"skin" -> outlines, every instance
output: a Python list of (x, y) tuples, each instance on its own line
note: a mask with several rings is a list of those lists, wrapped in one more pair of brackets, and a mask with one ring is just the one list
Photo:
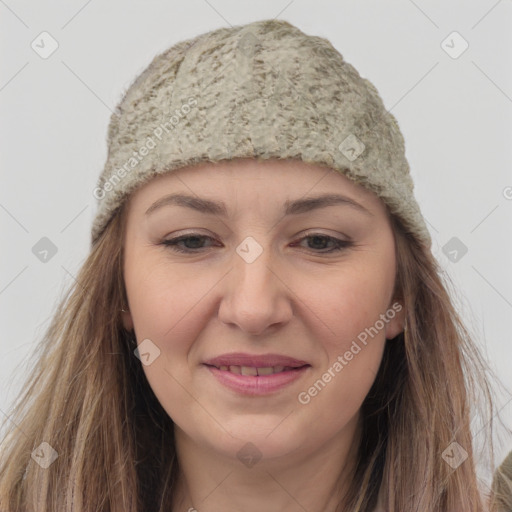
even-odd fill
[[(405, 308), (386, 323), (354, 357), (306, 405), (298, 402), (298, 394), (308, 390), (350, 347), (359, 334), (372, 325), (398, 301), (393, 296), (395, 277), (395, 249), (392, 229), (383, 203), (377, 196), (332, 169), (298, 161), (241, 159), (187, 167), (153, 179), (130, 196), (124, 243), (124, 275), (129, 307), (122, 320), (126, 329), (134, 330), (138, 343), (150, 338), (161, 354), (143, 368), (152, 389), (175, 424), (176, 447), (182, 471), (173, 510), (223, 511), (334, 511), (354, 467), (361, 424), (360, 407), (370, 389), (380, 365), (385, 343), (403, 331)], [(278, 353), (306, 361), (312, 366), (298, 380), (271, 395), (248, 397), (222, 386), (202, 363), (207, 359), (228, 352)], [(176, 205), (166, 205), (145, 216), (146, 209), (165, 195), (178, 192), (225, 202), (229, 216), (225, 218)], [(324, 193), (342, 193), (366, 208), (369, 214), (343, 203), (288, 217), (283, 216), (283, 202)], [(250, 265), (235, 250), (248, 235), (254, 238), (264, 251)], [(161, 241), (192, 233), (213, 238), (189, 240), (178, 244), (196, 253), (184, 254), (175, 252)], [(251, 467), (237, 458), (237, 452), (250, 441), (263, 457)], [(312, 233), (352, 241), (353, 245), (331, 253), (325, 252), (334, 246), (329, 239), (303, 238)]]

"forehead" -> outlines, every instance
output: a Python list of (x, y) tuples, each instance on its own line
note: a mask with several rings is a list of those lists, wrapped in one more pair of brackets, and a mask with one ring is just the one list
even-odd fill
[(326, 166), (291, 159), (279, 160), (236, 159), (217, 162), (207, 162), (180, 168), (154, 178), (136, 190), (130, 197), (130, 202), (136, 205), (148, 204), (169, 193), (182, 192), (191, 195), (205, 196), (218, 198), (227, 203), (236, 201), (243, 205), (244, 202), (270, 201), (282, 204), (287, 200), (327, 193), (342, 193), (357, 200), (366, 206), (383, 210), (384, 206), (379, 198), (371, 191), (356, 183), (338, 171)]

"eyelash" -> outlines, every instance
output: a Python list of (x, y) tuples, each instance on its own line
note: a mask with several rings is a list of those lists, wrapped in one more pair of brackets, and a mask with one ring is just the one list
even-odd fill
[[(200, 252), (204, 248), (190, 249), (184, 249), (178, 246), (177, 244), (191, 238), (207, 239), (214, 240), (213, 238), (205, 235), (191, 233), (191, 234), (184, 235), (176, 238), (165, 240), (161, 244), (168, 247), (175, 252), (192, 254)], [(354, 242), (343, 240), (330, 236), (319, 233), (313, 233), (302, 237), (299, 241), (311, 238), (323, 238), (334, 242), (335, 247), (327, 251), (312, 251), (318, 254), (327, 254), (341, 251), (354, 245)]]

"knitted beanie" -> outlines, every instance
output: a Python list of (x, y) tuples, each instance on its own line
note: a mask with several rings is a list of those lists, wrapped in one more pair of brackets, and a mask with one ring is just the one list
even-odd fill
[(95, 245), (110, 220), (131, 192), (156, 176), (193, 164), (250, 157), (260, 159), (294, 159), (331, 168), (375, 193), (402, 222), (406, 229), (428, 249), (431, 245), (431, 239), (413, 192), (414, 187), (405, 155), (404, 140), (394, 116), (387, 111), (375, 87), (360, 75), (325, 38), (308, 35), (284, 20), (260, 20), (246, 25), (217, 29), (178, 43), (155, 57), (129, 88), (111, 117), (108, 133), (108, 154), (106, 163), (93, 194), (99, 204), (93, 223), (91, 243)]

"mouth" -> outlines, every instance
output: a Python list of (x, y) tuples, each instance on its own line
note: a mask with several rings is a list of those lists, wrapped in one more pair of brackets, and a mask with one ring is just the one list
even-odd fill
[(261, 355), (244, 353), (227, 353), (208, 360), (203, 363), (210, 373), (222, 386), (242, 395), (259, 396), (266, 395), (280, 391), (299, 379), (303, 378), (305, 374), (309, 372), (310, 364), (305, 361), (281, 354), (265, 354)]
[(298, 366), (281, 366), (283, 365), (264, 367), (245, 366), (235, 365), (218, 365), (220, 366), (206, 364), (206, 366), (210, 366), (224, 372), (228, 372), (234, 374), (246, 376), (251, 376), (255, 377), (260, 376), (265, 376), (277, 374), (292, 371), (297, 371), (305, 367), (310, 366), (309, 364)]
[(237, 394), (255, 397), (267, 395), (279, 392), (310, 373), (312, 366), (307, 362), (286, 356), (277, 354), (258, 355), (239, 353), (230, 353), (205, 361), (202, 365), (207, 368), (217, 383)]
[(307, 361), (296, 359), (287, 355), (275, 354), (254, 354), (235, 352), (237, 353), (226, 353), (204, 361), (204, 364), (214, 367), (222, 371), (229, 371), (244, 375), (267, 375), (284, 371), (286, 369), (296, 369), (307, 365), (310, 366)]

